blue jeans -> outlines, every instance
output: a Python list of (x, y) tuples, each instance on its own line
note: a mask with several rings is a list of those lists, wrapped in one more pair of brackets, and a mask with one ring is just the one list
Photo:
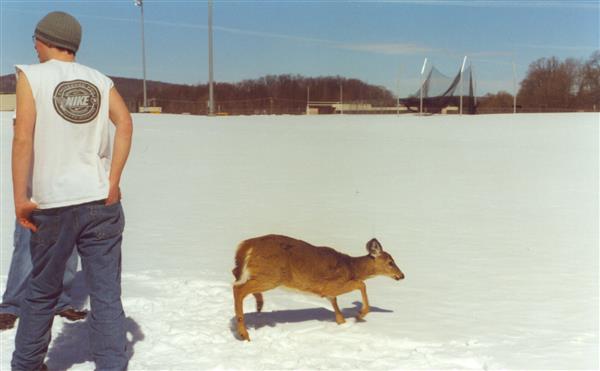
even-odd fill
[(107, 206), (99, 201), (79, 205), (35, 211), (32, 215), (32, 220), (39, 230), (31, 236), (31, 251), (33, 266), (32, 274), (22, 306), (21, 315), (15, 341), (15, 348), (11, 365), (13, 370), (37, 370), (42, 366), (51, 338), (51, 329), (55, 306), (62, 290), (62, 280), (66, 262), (76, 246), (82, 261), (82, 266), (90, 292), (90, 304), (91, 310), (87, 318), (89, 330), (91, 351), (97, 370), (123, 370), (127, 369), (125, 317), (121, 301), (121, 245), (124, 222), (123, 210), (120, 203)]
[[(31, 234), (30, 230), (23, 227), (16, 221), (13, 244), (14, 248), (5, 289), (0, 306), (0, 313), (7, 313), (20, 316), (21, 301), (23, 300), (32, 269), (32, 263), (30, 249), (30, 238)], [(77, 265), (77, 254), (74, 250), (66, 264), (66, 268), (63, 280), (63, 290), (59, 298), (57, 306), (55, 310), (56, 313), (71, 307), (71, 301), (70, 290), (76, 273)]]

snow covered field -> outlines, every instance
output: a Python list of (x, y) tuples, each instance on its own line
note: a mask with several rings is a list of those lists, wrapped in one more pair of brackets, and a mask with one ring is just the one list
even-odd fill
[[(127, 223), (124, 246), (123, 300), (128, 320), (132, 370), (275, 369), (599, 369), (599, 114), (533, 114), (433, 117), (400, 116), (255, 116), (251, 117), (135, 116), (134, 146), (122, 186)], [(355, 321), (361, 294), (357, 291), (337, 298), (349, 321), (338, 327), (327, 299), (280, 290), (266, 292), (264, 312), (256, 315), (253, 297), (244, 302), (251, 342), (241, 342), (234, 337), (231, 285), (234, 252), (240, 240), (269, 233), (286, 234), (319, 245), (327, 245), (352, 255), (365, 255), (365, 242), (376, 236), (407, 276), (403, 282), (378, 277), (366, 282), (372, 309), (365, 322)], [(93, 370), (93, 364), (87, 352), (86, 323), (69, 323), (56, 319), (47, 362), (51, 370)], [(1, 113), (0, 288), (3, 292), (12, 246), (13, 211), (10, 178), (11, 113)], [(8, 369), (16, 330), (0, 332), (0, 370)], [(85, 305), (85, 285), (78, 281), (75, 302)]]

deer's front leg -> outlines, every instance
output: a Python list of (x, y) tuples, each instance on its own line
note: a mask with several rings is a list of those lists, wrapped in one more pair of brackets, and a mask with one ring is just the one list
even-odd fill
[(363, 305), (359, 313), (358, 318), (361, 319), (365, 316), (370, 312), (370, 309), (367, 295), (366, 290), (366, 286), (364, 282), (360, 281), (358, 289), (359, 288), (361, 292), (363, 303)]
[(330, 297), (328, 298), (332, 305), (334, 309), (335, 313), (336, 321), (338, 324), (342, 324), (345, 323), (345, 319), (342, 314), (338, 306), (336, 297)]

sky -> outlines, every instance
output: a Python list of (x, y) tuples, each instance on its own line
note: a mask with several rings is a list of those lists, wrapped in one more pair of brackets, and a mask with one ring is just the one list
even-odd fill
[[(600, 1), (571, 0), (567, 1), (458, 1), (398, 1), (286, 0), (272, 1), (214, 0), (213, 6), (214, 50), (214, 75), (217, 82), (234, 82), (275, 74), (298, 74), (309, 77), (338, 76), (360, 79), (371, 84), (382, 86), (401, 96), (407, 96), (418, 90), (424, 58), (447, 76), (454, 76), (460, 69), (464, 55), (474, 69), (477, 94), (513, 91), (513, 61), (515, 65), (517, 86), (524, 77), (531, 62), (546, 57), (588, 59), (594, 51), (600, 49)], [(69, 1), (0, 0), (0, 76), (13, 73), (15, 64), (37, 62), (31, 38), (37, 22), (50, 11), (59, 10), (69, 12), (81, 22), (84, 36), (77, 60), (112, 76), (142, 78), (141, 9), (131, 0)], [(148, 80), (191, 84), (206, 83), (208, 79), (208, 1), (192, 0), (184, 1), (144, 0), (144, 9), (147, 73)]]

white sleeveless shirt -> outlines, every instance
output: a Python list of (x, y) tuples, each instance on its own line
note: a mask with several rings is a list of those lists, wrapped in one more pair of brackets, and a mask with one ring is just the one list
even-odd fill
[(17, 65), (16, 69), (23, 72), (29, 81), (35, 102), (36, 114), (31, 182), (32, 201), (41, 209), (69, 206), (104, 199), (108, 196), (111, 153), (109, 108), (109, 93), (114, 83), (106, 76), (95, 70), (77, 63), (51, 60), (44, 63), (33, 65)]

